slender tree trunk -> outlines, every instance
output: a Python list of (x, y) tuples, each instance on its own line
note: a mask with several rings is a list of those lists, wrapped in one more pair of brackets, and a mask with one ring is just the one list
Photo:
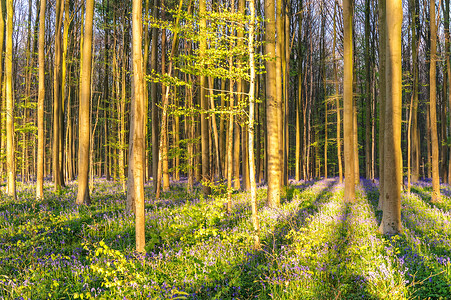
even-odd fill
[(360, 172), (359, 161), (358, 140), (358, 127), (357, 118), (358, 114), (357, 105), (357, 98), (353, 97), (353, 126), (353, 130), (354, 140), (353, 138), (354, 146), (354, 157), (355, 163), (354, 161), (355, 175), (355, 183), (357, 186), (360, 182)]
[(8, 174), (7, 181), (7, 194), (15, 199), (16, 197), (16, 184), (15, 179), (16, 175), (15, 156), (14, 133), (14, 105), (12, 79), (13, 37), (13, 17), (14, 13), (13, 6), (13, 0), (7, 0), (6, 3), (7, 14), (6, 35), (5, 71), (6, 73), (6, 117), (7, 153), (7, 170)]
[(110, 167), (109, 160), (111, 155), (110, 151), (111, 151), (110, 147), (109, 120), (110, 117), (109, 112), (109, 103), (110, 99), (109, 90), (109, 23), (108, 19), (109, 9), (109, 0), (103, 0), (104, 10), (105, 8), (104, 17), (104, 33), (105, 37), (104, 60), (104, 67), (105, 69), (103, 86), (104, 114), (104, 132), (105, 136), (104, 153), (104, 172), (107, 181), (111, 180)]
[[(156, 197), (158, 200), (160, 196), (161, 180), (161, 173), (163, 173), (163, 191), (169, 190), (169, 181), (167, 149), (168, 142), (167, 139), (167, 126), (168, 128), (167, 114), (169, 99), (170, 86), (164, 86), (164, 91), (162, 105), (161, 135), (160, 140), (160, 154), (158, 165), (156, 193)], [(180, 20), (180, 14), (184, 0), (180, 0), (179, 2), (176, 21), (175, 22), (176, 29), (173, 36), (171, 51), (167, 74), (168, 76), (172, 76), (173, 63), (172, 59), (175, 57), (178, 46), (178, 41), (177, 28), (179, 24)], [(165, 63), (162, 63), (162, 69), (165, 73)], [(165, 35), (163, 30), (163, 36)], [(163, 50), (163, 55), (165, 52)]]
[(249, 25), (249, 43), (248, 41), (249, 50), (250, 83), (249, 96), (249, 141), (249, 172), (251, 195), (252, 219), (254, 234), (254, 248), (260, 248), (259, 227), (257, 200), (257, 191), (255, 179), (254, 139), (254, 126), (255, 96), (255, 76), (254, 53), (254, 37), (255, 15), (255, 6), (254, 0), (250, 0), (250, 13), (251, 13)]
[[(37, 173), (36, 196), (37, 199), (43, 199), (44, 168), (44, 157), (45, 153), (44, 148), (45, 141), (44, 122), (44, 111), (45, 89), (45, 20), (46, 4), (47, 0), (40, 0), (40, 14), (39, 37), (39, 75), (38, 98), (38, 141), (37, 164)], [(1, 15), (1, 8), (0, 13)]]
[(366, 110), (365, 129), (365, 171), (366, 179), (372, 179), (373, 176), (371, 172), (372, 153), (371, 150), (371, 110), (372, 106), (371, 101), (371, 75), (370, 52), (370, 0), (366, 0), (365, 3), (365, 71), (366, 75), (365, 88)]
[[(446, 41), (445, 46), (446, 58), (446, 62), (448, 78), (448, 105), (449, 109), (448, 116), (449, 120), (451, 120), (451, 60), (450, 53), (451, 49), (450, 48), (450, 34), (451, 24), (449, 19), (450, 7), (450, 0), (445, 0), (445, 7), (446, 7), (444, 12), (445, 16), (445, 37)], [(451, 184), (451, 148), (448, 146), (448, 184)], [(451, 130), (451, 121), (449, 124)]]
[(346, 202), (353, 202), (355, 198), (355, 169), (354, 165), (355, 161), (354, 156), (354, 126), (353, 108), (354, 104), (353, 95), (353, 17), (353, 0), (343, 0), (344, 47), (344, 97), (344, 145), (345, 167), (345, 192), (344, 197)]
[(60, 147), (62, 146), (60, 142), (62, 128), (61, 127), (62, 123), (63, 107), (62, 91), (61, 58), (62, 53), (61, 38), (62, 17), (63, 17), (64, 4), (63, 0), (56, 0), (56, 18), (55, 39), (54, 62), (54, 72), (53, 76), (54, 80), (54, 89), (53, 93), (54, 97), (54, 104), (53, 111), (54, 109), (53, 128), (53, 174), (55, 186), (55, 191), (59, 191), (64, 184), (62, 174), (62, 165), (60, 153), (61, 151)]
[[(278, 207), (280, 203), (281, 173), (281, 165), (279, 149), (280, 145), (279, 120), (279, 103), (277, 99), (276, 70), (276, 64), (273, 58), (266, 61), (266, 87), (267, 111), (266, 115), (267, 119), (267, 147), (268, 163), (267, 174), (268, 180), (267, 203), (268, 207)], [(270, 0), (265, 0), (265, 18), (268, 20), (266, 24), (265, 38), (266, 42), (265, 47), (265, 54), (272, 58), (276, 55), (275, 38), (275, 2)]]
[(130, 147), (130, 156), (133, 156), (132, 163), (129, 167), (132, 171), (133, 180), (134, 198), (130, 200), (134, 204), (135, 212), (136, 248), (136, 250), (141, 253), (145, 252), (145, 222), (144, 199), (144, 149), (145, 139), (144, 137), (146, 112), (145, 114), (143, 64), (142, 51), (142, 0), (133, 0), (132, 13), (132, 29), (133, 37), (132, 41), (133, 47), (133, 69), (134, 97), (132, 97), (131, 110)]
[(431, 0), (430, 5), (430, 25), (431, 39), (430, 62), (430, 100), (429, 104), (430, 108), (429, 110), (430, 114), (430, 122), (429, 124), (431, 132), (432, 165), (432, 185), (433, 189), (431, 202), (435, 202), (440, 201), (440, 189), (439, 166), (439, 158), (437, 128), (436, 98), (436, 56), (437, 36), (437, 32), (435, 14), (435, 0)]
[(216, 117), (214, 112), (215, 110), (214, 96), (213, 87), (213, 80), (210, 76), (209, 78), (210, 100), (210, 108), (213, 112), (211, 114), (211, 124), (213, 131), (214, 141), (215, 147), (215, 151), (216, 167), (218, 171), (218, 176), (220, 180), (222, 177), (222, 168), (220, 160), (220, 153), (219, 138), (218, 129), (217, 131)]
[(275, 99), (277, 102), (277, 118), (278, 128), (279, 150), (279, 163), (280, 165), (278, 173), (280, 177), (279, 186), (280, 190), (283, 186), (285, 174), (284, 165), (284, 125), (283, 106), (284, 102), (283, 95), (283, 72), (282, 68), (283, 66), (282, 59), (283, 61), (284, 35), (283, 23), (282, 10), (282, 0), (280, 1), (276, 1), (275, 8), (275, 24), (276, 28), (275, 47), (275, 76), (276, 74), (275, 83), (276, 86)]
[(419, 73), (418, 64), (418, 40), (417, 36), (418, 28), (418, 18), (416, 0), (410, 0), (409, 2), (410, 6), (409, 10), (411, 14), (412, 22), (411, 28), (412, 32), (411, 39), (412, 37), (412, 46), (411, 44), (412, 51), (413, 73), (413, 97), (411, 133), (412, 149), (412, 154), (411, 152), (412, 160), (412, 181), (416, 183), (419, 179), (420, 159), (420, 148), (418, 126), (418, 106), (419, 102), (418, 97)]
[[(204, 195), (209, 195), (211, 192), (210, 181), (211, 183), (210, 172), (210, 159), (209, 136), (208, 122), (207, 117), (208, 103), (206, 93), (207, 85), (206, 78), (203, 74), (200, 77), (200, 104), (201, 112), (200, 116), (201, 120), (201, 139), (202, 161), (202, 190)], [(200, 24), (199, 22), (201, 36), (204, 36), (206, 32), (206, 0), (200, 0), (199, 2)], [(205, 56), (205, 52), (207, 48), (207, 41), (206, 37), (201, 39), (199, 46), (200, 50), (200, 55), (201, 60)]]
[[(156, 191), (157, 184), (157, 180), (159, 151), (159, 131), (158, 129), (159, 125), (157, 101), (157, 92), (158, 86), (156, 82), (152, 82), (151, 85), (150, 98), (151, 96), (151, 102), (152, 142), (152, 174), (153, 178), (154, 190)], [(157, 71), (158, 49), (158, 30), (156, 27), (152, 27), (151, 49), (150, 68), (151, 73)], [(154, 18), (158, 18), (158, 0), (154, 0), (153, 11), (152, 13)]]
[(401, 230), (401, 186), (402, 182), (401, 155), (401, 116), (402, 94), (402, 72), (401, 49), (401, 28), (403, 16), (402, 11), (402, 0), (386, 1), (386, 45), (386, 99), (385, 120), (384, 167), (385, 175), (383, 209), (383, 215), (380, 230), (383, 234), (398, 234)]
[(379, 142), (379, 195), (378, 210), (383, 210), (384, 192), (384, 179), (385, 169), (384, 171), (385, 161), (384, 157), (385, 149), (385, 118), (386, 96), (386, 26), (385, 27), (386, 19), (386, 0), (380, 0), (379, 5), (379, 51), (379, 62), (380, 60), (379, 70), (380, 78), (379, 82), (380, 88), (380, 111)]
[(333, 30), (334, 34), (333, 39), (333, 58), (334, 80), (335, 91), (336, 109), (337, 127), (336, 131), (337, 149), (337, 155), (339, 175), (339, 183), (341, 184), (343, 181), (343, 173), (341, 149), (341, 117), (340, 106), (339, 85), (338, 76), (337, 61), (336, 54), (337, 32), (336, 28), (337, 8), (337, 2), (335, 2), (334, 7), (334, 17)]
[(83, 55), (80, 91), (79, 114), (79, 138), (78, 161), (78, 193), (76, 203), (90, 205), (89, 186), (88, 178), (89, 170), (90, 140), (90, 113), (89, 109), (91, 100), (91, 80), (92, 62), (91, 58), (92, 54), (93, 26), (94, 4), (94, 0), (87, 0), (86, 5), (86, 17), (83, 44)]

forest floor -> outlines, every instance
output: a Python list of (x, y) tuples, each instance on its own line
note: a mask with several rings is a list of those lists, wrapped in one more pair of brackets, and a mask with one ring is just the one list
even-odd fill
[(53, 193), (50, 185), (45, 186), (45, 200), (37, 202), (34, 198), (34, 185), (19, 185), (17, 201), (4, 196), (4, 186), (0, 191), (0, 299), (209, 299), (403, 299), (448, 298), (451, 293), (451, 187), (442, 184), (443, 202), (435, 204), (430, 203), (431, 185), (426, 181), (413, 186), (412, 194), (402, 194), (402, 222), (405, 229), (400, 236), (386, 237), (377, 232), (382, 213), (377, 211), (378, 191), (376, 184), (363, 180), (357, 191), (357, 202), (350, 204), (343, 203), (343, 185), (338, 184), (337, 179), (292, 183), (284, 192), (280, 209), (265, 208), (266, 187), (258, 188), (258, 200), (262, 245), (261, 251), (253, 251), (249, 196), (246, 192), (234, 193), (233, 211), (229, 216), (224, 209), (225, 196), (203, 198), (199, 190), (188, 193), (183, 183), (174, 183), (170, 192), (164, 193), (161, 200), (155, 200), (151, 187), (146, 185), (146, 256), (139, 256), (134, 251), (134, 215), (125, 212), (125, 196), (119, 184), (96, 178), (93, 188), (91, 206), (75, 206), (76, 184), (71, 183), (58, 194)]

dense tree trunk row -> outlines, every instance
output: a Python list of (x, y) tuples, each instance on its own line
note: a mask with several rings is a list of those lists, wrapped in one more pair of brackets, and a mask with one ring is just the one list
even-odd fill
[[(143, 185), (151, 180), (156, 198), (170, 189), (173, 181), (186, 180), (188, 191), (194, 191), (197, 183), (202, 184), (202, 194), (227, 193), (227, 211), (232, 209), (233, 190), (251, 190), (254, 206), (256, 184), (267, 182), (267, 205), (273, 209), (281, 204), (290, 178), (297, 181), (338, 176), (340, 182), (345, 179), (345, 201), (353, 201), (360, 175), (373, 180), (379, 177), (380, 191), (379, 208), (385, 211), (380, 229), (389, 234), (400, 230), (400, 194), (405, 174), (408, 189), (421, 178), (432, 177), (433, 201), (440, 201), (440, 182), (451, 182), (449, 131), (451, 87), (449, 0), (441, 1), (441, 10), (434, 1), (409, 0), (403, 9), (401, 1), (369, 0), (305, 1), (301, 0), (253, 1), (153, 1), (81, 1), (56, 0), (55, 5), (48, 7), (42, 0), (34, 11), (30, 0), (23, 14), (14, 15), (11, 0), (4, 0), (0, 6), (0, 68), (1, 96), (0, 177), (7, 180), (7, 193), (14, 197), (16, 180), (37, 181), (36, 197), (44, 198), (44, 178), (51, 176), (57, 193), (76, 178), (78, 186), (77, 204), (89, 204), (90, 182), (96, 177), (119, 181), (128, 195), (127, 209), (137, 215), (137, 223), (143, 223)], [(15, 34), (25, 43), (13, 43), (13, 33), (18, 24), (27, 24)], [(258, 238), (257, 210), (255, 206), (254, 232)], [(140, 252), (144, 249), (144, 241), (138, 240)], [(403, 18), (409, 26), (401, 27)], [(94, 14), (100, 16), (94, 24)]]

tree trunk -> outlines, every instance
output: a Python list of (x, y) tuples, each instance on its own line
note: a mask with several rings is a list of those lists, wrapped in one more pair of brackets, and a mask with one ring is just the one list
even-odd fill
[(62, 136), (62, 129), (63, 107), (62, 91), (61, 58), (62, 53), (61, 38), (62, 17), (63, 17), (64, 4), (62, 0), (56, 0), (56, 19), (55, 38), (54, 61), (54, 92), (53, 90), (54, 101), (53, 112), (54, 110), (53, 127), (53, 164), (54, 190), (59, 191), (64, 184), (62, 174), (62, 163), (60, 153), (62, 149), (59, 148), (62, 146), (60, 139)]
[[(206, 76), (202, 75), (200, 77), (200, 104), (201, 112), (200, 116), (201, 120), (201, 141), (202, 163), (202, 190), (204, 195), (209, 195), (211, 192), (210, 181), (211, 183), (210, 172), (210, 159), (209, 136), (208, 119), (207, 121), (208, 100), (206, 94), (207, 84), (206, 80)], [(206, 0), (199, 0), (199, 11), (201, 19), (199, 24), (201, 36), (204, 36), (206, 32)], [(201, 39), (199, 46), (200, 51), (199, 54), (201, 60), (205, 56), (205, 52), (207, 48), (207, 41), (206, 37)]]
[(401, 116), (402, 94), (402, 72), (401, 49), (401, 28), (403, 16), (402, 11), (402, 0), (386, 1), (386, 49), (386, 98), (385, 121), (385, 129), (384, 158), (385, 162), (384, 169), (385, 173), (383, 209), (383, 215), (380, 230), (383, 234), (398, 234), (401, 230), (401, 186), (402, 182), (401, 155)]
[(343, 97), (344, 101), (344, 145), (345, 167), (345, 190), (344, 199), (348, 202), (353, 202), (355, 199), (355, 169), (354, 165), (355, 161), (354, 156), (354, 123), (353, 108), (354, 104), (353, 95), (353, 21), (353, 0), (343, 0), (344, 48), (344, 93)]
[(419, 180), (420, 162), (420, 148), (418, 126), (418, 106), (419, 102), (418, 97), (419, 75), (418, 60), (418, 25), (418, 18), (416, 0), (410, 0), (409, 2), (410, 6), (409, 10), (411, 14), (412, 22), (411, 28), (412, 32), (412, 46), (411, 44), (412, 51), (413, 73), (413, 97), (411, 133), (412, 149), (411, 157), (412, 155), (412, 182), (416, 182)]
[(337, 61), (336, 54), (337, 32), (336, 28), (337, 8), (337, 2), (335, 2), (334, 7), (334, 14), (333, 33), (334, 31), (333, 40), (333, 58), (334, 80), (335, 91), (336, 109), (337, 127), (336, 131), (337, 151), (338, 168), (339, 174), (339, 183), (341, 184), (343, 181), (343, 177), (341, 147), (341, 117), (340, 106), (339, 85), (338, 76)]
[(83, 41), (83, 54), (80, 90), (79, 115), (79, 138), (78, 161), (78, 192), (76, 204), (83, 204), (90, 205), (89, 186), (89, 181), (88, 177), (89, 171), (90, 141), (90, 113), (89, 109), (91, 100), (91, 78), (92, 62), (91, 58), (92, 54), (93, 26), (94, 4), (94, 0), (87, 0), (86, 5), (86, 14), (85, 27)]
[[(158, 115), (157, 98), (157, 92), (158, 86), (156, 82), (151, 82), (151, 90), (150, 92), (151, 102), (152, 142), (152, 172), (154, 188), (156, 192), (157, 181), (159, 149), (159, 129), (158, 131), (159, 123)], [(151, 49), (150, 68), (151, 73), (157, 71), (158, 49), (158, 28), (152, 27)], [(155, 19), (158, 18), (158, 0), (154, 0), (153, 11), (153, 16)]]
[(384, 179), (385, 169), (384, 171), (385, 161), (384, 157), (385, 149), (385, 118), (386, 96), (386, 35), (386, 0), (380, 0), (379, 5), (379, 51), (380, 62), (379, 69), (380, 78), (379, 82), (380, 88), (380, 111), (379, 142), (379, 200), (377, 210), (383, 210), (384, 192)]
[(13, 17), (14, 13), (13, 6), (13, 0), (7, 0), (6, 3), (7, 14), (6, 35), (5, 69), (6, 75), (6, 118), (7, 152), (6, 154), (7, 158), (7, 170), (8, 174), (7, 181), (7, 194), (15, 199), (16, 197), (16, 184), (15, 179), (16, 175), (15, 156), (14, 129), (14, 105), (13, 92), (12, 79), (13, 41)]
[(145, 252), (145, 221), (144, 198), (144, 149), (145, 139), (144, 137), (146, 112), (145, 114), (144, 91), (143, 63), (142, 52), (142, 0), (133, 0), (132, 13), (132, 29), (133, 37), (132, 41), (133, 49), (133, 72), (134, 94), (132, 98), (131, 109), (130, 147), (130, 154), (133, 158), (129, 167), (132, 171), (133, 180), (134, 198), (130, 200), (134, 204), (135, 212), (136, 248), (136, 250), (141, 253)]
[(439, 166), (439, 157), (437, 129), (436, 96), (436, 56), (437, 34), (437, 30), (435, 16), (435, 0), (430, 2), (430, 26), (431, 38), (430, 61), (430, 100), (429, 104), (430, 108), (429, 110), (430, 114), (430, 123), (429, 124), (431, 132), (432, 166), (432, 185), (433, 189), (431, 202), (435, 202), (440, 201), (440, 189)]
[[(276, 65), (274, 59), (270, 59), (266, 61), (266, 83), (267, 115), (267, 139), (268, 143), (267, 147), (268, 163), (267, 174), (268, 180), (267, 205), (272, 208), (280, 206), (281, 171), (281, 165), (279, 149), (280, 145), (279, 120), (279, 103), (277, 99), (276, 70)], [(265, 38), (266, 42), (265, 47), (265, 54), (272, 58), (276, 55), (275, 48), (275, 3), (269, 0), (265, 0), (265, 16), (268, 20), (266, 24)]]
[[(46, 4), (47, 0), (40, 0), (40, 14), (39, 37), (39, 75), (38, 98), (38, 141), (37, 164), (37, 173), (36, 196), (38, 200), (43, 198), (44, 169), (44, 157), (45, 153), (44, 148), (45, 141), (44, 122), (44, 111), (45, 89), (45, 20)], [(0, 27), (0, 32), (3, 32), (1, 26)], [(1, 13), (1, 7), (0, 9), (0, 15)]]
[(254, 132), (255, 90), (255, 76), (254, 53), (254, 37), (255, 15), (255, 11), (254, 0), (250, 0), (250, 13), (251, 13), (249, 25), (249, 43), (248, 41), (249, 50), (250, 83), (249, 96), (249, 138), (248, 142), (249, 158), (249, 172), (251, 195), (252, 221), (254, 233), (254, 249), (260, 249), (259, 226), (257, 200), (257, 191), (255, 179), (254, 140)]
[(365, 173), (366, 179), (372, 179), (373, 175), (371, 172), (371, 161), (372, 163), (371, 140), (371, 110), (372, 106), (371, 101), (371, 76), (370, 51), (370, 0), (366, 0), (365, 3), (365, 73), (366, 77), (365, 84), (366, 113), (365, 126)]

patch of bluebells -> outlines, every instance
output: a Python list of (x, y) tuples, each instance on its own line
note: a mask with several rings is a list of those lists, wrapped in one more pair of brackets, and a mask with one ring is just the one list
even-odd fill
[(420, 197), (421, 192), (427, 195), (430, 183), (417, 185), (418, 196), (403, 196), (403, 223), (406, 232), (397, 238), (386, 238), (378, 233), (380, 213), (375, 210), (378, 199), (377, 182), (363, 181), (357, 190), (358, 200), (354, 203), (343, 203), (343, 185), (333, 179), (305, 182), (293, 182), (283, 193), (280, 208), (272, 209), (265, 207), (266, 186), (258, 188), (258, 205), (261, 228), (262, 249), (253, 250), (249, 194), (244, 192), (234, 194), (232, 214), (227, 214), (224, 208), (225, 196), (203, 198), (197, 185), (193, 192), (187, 193), (186, 182), (174, 183), (170, 192), (162, 194), (162, 199), (156, 200), (149, 184), (145, 189), (145, 204), (147, 253), (143, 256), (134, 253), (134, 216), (125, 210), (126, 196), (120, 184), (96, 178), (91, 195), (93, 206), (75, 206), (76, 186), (72, 182), (58, 194), (52, 193), (50, 184), (46, 183), (44, 200), (34, 200), (34, 185), (20, 185), (17, 201), (4, 197), (0, 202), (0, 298), (11, 299), (65, 298), (142, 299), (150, 298), (229, 299), (277, 299), (376, 298), (405, 299), (413, 295), (421, 298), (429, 293), (442, 295), (450, 290), (444, 284), (450, 280), (450, 262), (449, 215), (446, 210), (432, 205)]

